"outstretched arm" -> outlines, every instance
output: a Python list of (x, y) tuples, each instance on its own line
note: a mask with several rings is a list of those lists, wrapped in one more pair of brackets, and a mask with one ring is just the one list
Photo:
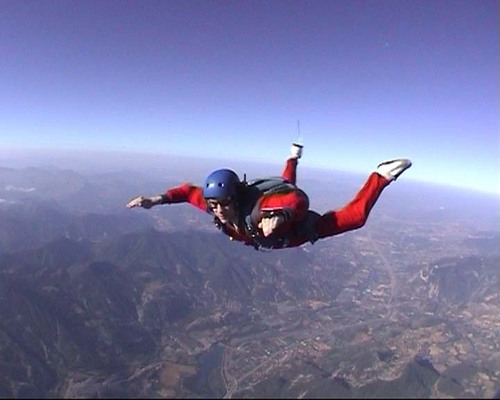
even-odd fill
[(187, 202), (204, 211), (207, 211), (207, 206), (200, 187), (189, 184), (184, 184), (167, 190), (164, 194), (153, 196), (138, 196), (127, 203), (126, 207), (128, 208), (141, 207), (147, 209), (160, 204), (170, 204)]
[(126, 204), (126, 207), (129, 208), (141, 207), (147, 209), (149, 209), (156, 205), (167, 203), (166, 199), (164, 199), (164, 195), (160, 195), (147, 197), (142, 195), (133, 199)]

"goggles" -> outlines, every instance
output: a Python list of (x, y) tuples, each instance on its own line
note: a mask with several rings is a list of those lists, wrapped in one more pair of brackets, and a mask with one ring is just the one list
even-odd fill
[(213, 209), (211, 210), (217, 209), (217, 208), (219, 204), (222, 208), (227, 207), (233, 202), (233, 199), (230, 197), (226, 197), (228, 198), (216, 199), (207, 199), (207, 204), (208, 208)]

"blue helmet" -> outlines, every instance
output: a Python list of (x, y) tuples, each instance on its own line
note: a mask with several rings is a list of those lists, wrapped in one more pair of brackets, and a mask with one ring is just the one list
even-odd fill
[(211, 173), (206, 179), (203, 188), (203, 194), (204, 198), (226, 198), (236, 196), (240, 182), (238, 175), (233, 171), (229, 169), (220, 169)]

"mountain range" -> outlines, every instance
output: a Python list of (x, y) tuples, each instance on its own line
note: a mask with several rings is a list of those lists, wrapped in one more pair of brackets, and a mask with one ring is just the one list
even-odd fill
[[(126, 210), (124, 205), (135, 193), (160, 191), (173, 182), (162, 182), (159, 177), (113, 173), (89, 175), (71, 170), (35, 168), (0, 168), (0, 397), (26, 398), (81, 397), (181, 397), (310, 397), (351, 398), (370, 397), (498, 397), (500, 357), (498, 326), (500, 322), (500, 261), (497, 199), (435, 187), (396, 186), (381, 198), (364, 229), (298, 248), (263, 253), (229, 240), (212, 226), (210, 217), (186, 205), (165, 206), (149, 210)], [(317, 206), (349, 198), (354, 186), (346, 176), (333, 190), (320, 192), (308, 177)]]

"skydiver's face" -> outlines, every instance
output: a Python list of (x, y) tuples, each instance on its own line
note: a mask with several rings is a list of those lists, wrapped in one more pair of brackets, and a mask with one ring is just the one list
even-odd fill
[(234, 201), (230, 199), (211, 199), (207, 200), (207, 205), (218, 219), (224, 224), (229, 223), (237, 223), (237, 212), (236, 207)]

